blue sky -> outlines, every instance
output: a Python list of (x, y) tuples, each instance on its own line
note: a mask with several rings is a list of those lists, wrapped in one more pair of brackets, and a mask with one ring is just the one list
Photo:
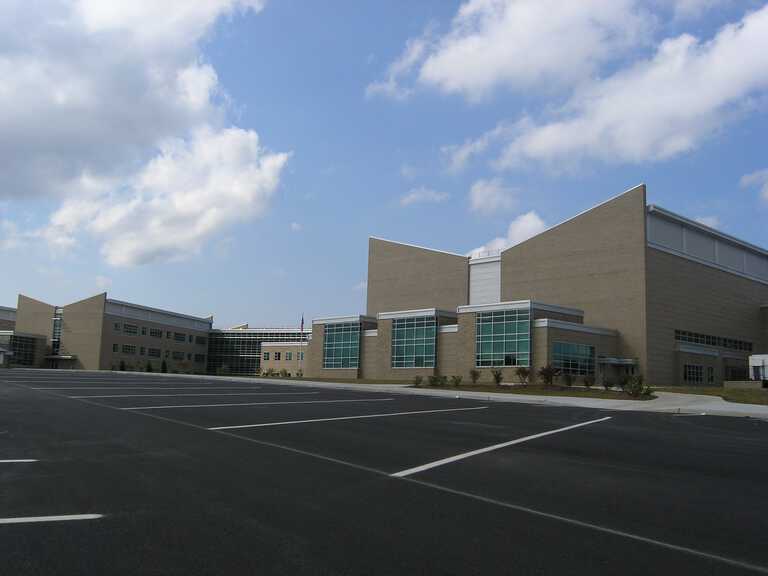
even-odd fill
[(550, 0), (497, 0), (394, 2), (339, 1), (329, 4), (288, 0), (209, 0), (191, 5), (183, 1), (119, 3), (42, 1), (34, 5), (12, 1), (0, 9), (0, 67), (7, 87), (0, 91), (0, 166), (7, 180), (0, 194), (1, 305), (14, 305), (18, 292), (62, 304), (106, 289), (112, 297), (193, 314), (215, 314), (216, 324), (291, 325), (306, 317), (363, 311), (368, 237), (372, 235), (458, 252), (507, 246), (644, 181), (651, 201), (756, 244), (768, 245), (763, 221), (768, 213), (768, 114), (768, 3), (748, 0), (583, 0), (566, 5)]

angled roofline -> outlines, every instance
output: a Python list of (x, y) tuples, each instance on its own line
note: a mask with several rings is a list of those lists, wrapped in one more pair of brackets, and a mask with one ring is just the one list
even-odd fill
[(467, 255), (426, 247), (410, 243), (396, 241), (379, 237), (373, 236), (369, 236), (369, 240), (377, 240), (390, 243), (428, 251), (435, 252), (448, 255), (460, 257), (468, 260), (469, 258)]
[(131, 307), (152, 312), (164, 314), (212, 324), (213, 322), (213, 314), (206, 317), (202, 317), (185, 314), (163, 309), (155, 308), (130, 302), (122, 301), (109, 298), (105, 298), (105, 303), (108, 303)]
[(539, 236), (565, 224), (582, 216), (633, 191), (641, 187), (645, 187), (646, 183), (642, 182), (634, 186), (601, 202), (566, 219), (545, 229), (541, 232), (523, 241), (508, 247), (502, 250), (501, 254), (511, 249), (521, 245)]
[(698, 229), (710, 235), (715, 236), (733, 244), (738, 245), (766, 256), (768, 256), (768, 250), (708, 226), (654, 204), (647, 205), (648, 213), (657, 213), (666, 218), (677, 221), (687, 226)]

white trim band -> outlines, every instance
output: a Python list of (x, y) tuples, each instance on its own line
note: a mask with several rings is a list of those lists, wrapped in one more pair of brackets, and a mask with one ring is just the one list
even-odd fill
[(614, 330), (590, 326), (566, 321), (545, 318), (543, 319), (534, 320), (534, 328), (549, 328), (566, 330), (570, 331), (609, 336), (615, 336), (619, 333), (615, 330)]

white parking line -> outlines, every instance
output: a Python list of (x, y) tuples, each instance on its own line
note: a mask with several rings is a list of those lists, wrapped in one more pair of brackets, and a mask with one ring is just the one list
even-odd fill
[(103, 514), (78, 514), (74, 515), (45, 516), (29, 517), (0, 518), (0, 525), (5, 524), (18, 524), (31, 523), (54, 522), (68, 521), (89, 520), (103, 518)]
[(35, 459), (11, 459), (9, 460), (0, 460), (0, 464), (17, 463), (31, 463), (39, 461)]
[(483, 448), (446, 458), (391, 474), (394, 477), (404, 477), (470, 457), (518, 444), (539, 438), (601, 422), (611, 419), (611, 417), (604, 417), (604, 418), (588, 421), (562, 428), (524, 437), (510, 441), (493, 445)]
[(207, 428), (209, 430), (226, 430), (248, 428), (277, 426), (284, 425), (321, 422), (371, 418), (398, 416), (416, 414), (425, 414), (477, 410), (487, 409), (487, 406), (480, 407), (457, 408), (449, 409), (427, 410), (401, 412), (351, 416), (328, 418), (302, 420), (292, 421), (283, 421), (255, 424), (214, 427)]
[(37, 387), (29, 389), (42, 391), (61, 390), (101, 390), (105, 389), (112, 390), (156, 390), (160, 391), (167, 390), (256, 390), (264, 388), (260, 386), (248, 387), (233, 387), (225, 386), (203, 387), (173, 387), (151, 386), (140, 387), (126, 386), (82, 386), (80, 387), (44, 387), (46, 388)]
[(253, 393), (227, 393), (211, 394), (207, 393), (197, 394), (136, 394), (114, 395), (98, 395), (76, 396), (68, 396), (68, 398), (77, 399), (110, 398), (150, 397), (178, 397), (193, 396), (197, 397), (202, 396), (246, 396), (275, 395), (308, 395), (319, 394), (319, 392), (276, 392), (272, 393), (262, 392), (257, 392)]
[(232, 403), (214, 404), (192, 405), (176, 405), (133, 407), (125, 407), (119, 409), (123, 410), (147, 410), (162, 409), (185, 408), (229, 407), (238, 406), (258, 406), (300, 404), (327, 404), (338, 403), (361, 402), (374, 402), (391, 401), (395, 398), (385, 398), (381, 399), (354, 399), (332, 400), (310, 401), (285, 401), (267, 402), (245, 403)]

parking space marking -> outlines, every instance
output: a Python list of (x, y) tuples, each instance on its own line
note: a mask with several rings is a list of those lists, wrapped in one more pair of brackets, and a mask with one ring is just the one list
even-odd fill
[(106, 389), (111, 390), (156, 390), (160, 391), (167, 390), (257, 390), (263, 388), (260, 386), (247, 387), (225, 386), (203, 387), (171, 387), (155, 386), (147, 387), (119, 386), (83, 386), (79, 387), (33, 387), (32, 390), (40, 390), (44, 391), (51, 390), (102, 390)]
[(151, 397), (184, 397), (193, 396), (197, 397), (202, 396), (246, 396), (275, 395), (308, 395), (319, 394), (319, 392), (256, 392), (254, 393), (226, 393), (178, 394), (136, 394), (114, 395), (97, 395), (75, 396), (68, 396), (69, 398), (76, 399), (111, 398)]
[(489, 408), (486, 406), (472, 407), (445, 409), (412, 411), (351, 416), (290, 421), (282, 421), (265, 423), (241, 425), (212, 427), (206, 429), (214, 431), (249, 428), (264, 427), (297, 424), (322, 422), (346, 420), (372, 418), (419, 414), (426, 414), (463, 411), (478, 410), (483, 410)]
[(39, 461), (35, 459), (10, 459), (8, 460), (0, 460), (0, 464), (17, 463), (31, 463)]
[(101, 514), (74, 514), (72, 515), (24, 517), (0, 518), (0, 525), (7, 524), (14, 524), (37, 523), (51, 522), (74, 521), (99, 519), (105, 517)]
[(610, 417), (602, 418), (536, 434), (497, 444), (446, 458), (391, 474), (394, 477), (406, 477), (424, 471), (468, 458), (532, 440), (563, 432), (612, 419)]
[(372, 402), (393, 401), (395, 398), (382, 398), (380, 399), (353, 399), (331, 400), (289, 401), (261, 402), (249, 403), (231, 403), (213, 404), (191, 405), (167, 405), (161, 406), (127, 407), (119, 408), (122, 410), (150, 410), (159, 409), (192, 408), (223, 407), (246, 406), (259, 406), (282, 405), (309, 404), (327, 404), (357, 402)]

